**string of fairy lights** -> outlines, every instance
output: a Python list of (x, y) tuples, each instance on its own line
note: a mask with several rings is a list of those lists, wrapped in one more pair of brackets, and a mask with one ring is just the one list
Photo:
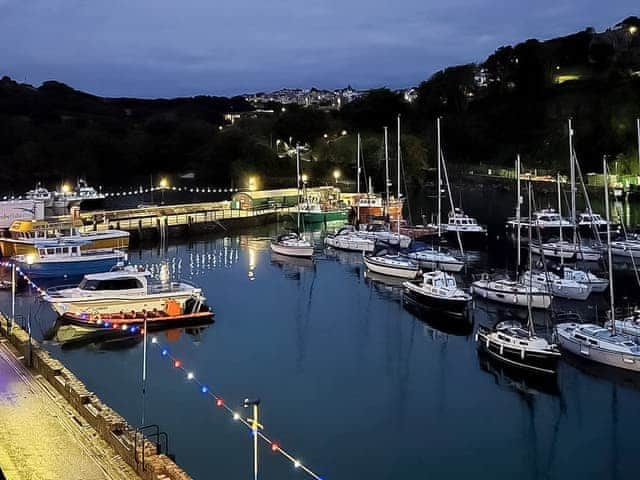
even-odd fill
[[(174, 192), (191, 193), (204, 194), (227, 193), (234, 193), (239, 191), (239, 188), (229, 187), (224, 188), (220, 187), (205, 186), (191, 187), (179, 186), (151, 187), (145, 188), (141, 187), (122, 187), (120, 190), (100, 192), (106, 198), (112, 198), (132, 196), (142, 195), (157, 192)], [(5, 195), (1, 197), (3, 201), (12, 201), (28, 199), (27, 195)]]
[[(250, 419), (246, 419), (236, 410), (228, 406), (223, 396), (206, 383), (197, 378), (192, 370), (186, 368), (182, 360), (174, 356), (167, 347), (160, 344), (157, 336), (153, 335), (150, 340), (151, 345), (159, 349), (161, 357), (168, 360), (175, 369), (182, 372), (187, 380), (195, 385), (200, 393), (212, 397), (214, 406), (230, 415), (235, 422), (248, 428), (251, 432), (268, 445), (271, 452), (280, 455), (289, 461), (294, 468), (302, 471), (315, 480), (324, 480), (318, 474), (287, 450), (271, 436), (259, 429), (255, 430)], [(98, 328), (116, 329), (134, 335), (144, 335), (144, 328), (137, 325), (130, 325), (105, 321), (105, 322), (91, 324)], [(0, 266), (6, 268), (15, 268), (16, 274), (23, 278), (29, 286), (41, 295), (46, 294), (45, 290), (41, 288), (17, 265), (11, 262), (0, 262)]]

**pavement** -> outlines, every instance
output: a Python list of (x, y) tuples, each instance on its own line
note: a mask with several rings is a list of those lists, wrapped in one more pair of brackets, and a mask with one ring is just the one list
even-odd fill
[(140, 478), (97, 433), (54, 389), (43, 377), (28, 370), (5, 339), (0, 339), (0, 479), (15, 480), (98, 480), (106, 479), (125, 480)]

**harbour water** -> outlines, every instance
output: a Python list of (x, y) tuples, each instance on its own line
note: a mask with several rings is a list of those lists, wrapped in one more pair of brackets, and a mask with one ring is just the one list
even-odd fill
[[(476, 324), (494, 324), (498, 319), (520, 317), (525, 313), (478, 303), (472, 314), (474, 326), (465, 327), (435, 313), (407, 308), (396, 282), (370, 277), (357, 253), (325, 252), (321, 247), (321, 231), (314, 233), (318, 254), (313, 261), (274, 256), (268, 248), (268, 238), (277, 232), (275, 226), (236, 235), (131, 250), (130, 261), (157, 270), (165, 262), (173, 275), (200, 284), (216, 314), (214, 324), (198, 329), (160, 332), (157, 339), (199, 379), (245, 416), (251, 416), (241, 406), (244, 397), (260, 397), (264, 431), (325, 479), (470, 478), (512, 479), (573, 478), (636, 478), (640, 465), (637, 453), (637, 433), (639, 429), (640, 379), (620, 372), (603, 371), (577, 361), (562, 361), (556, 382), (536, 382), (513, 374), (477, 355), (473, 332)], [(248, 478), (251, 474), (251, 434), (221, 410), (162, 355), (158, 346), (149, 346), (147, 387), (144, 397), (145, 424), (157, 424), (169, 434), (169, 446), (180, 465), (196, 478)], [(17, 313), (32, 316), (32, 333), (92, 390), (136, 426), (142, 424), (142, 339), (104, 340), (68, 326), (56, 328), (54, 314), (28, 290), (18, 296)], [(465, 205), (484, 222), (499, 224), (512, 212), (512, 194), (495, 193), (491, 201), (478, 202), (471, 191)], [(475, 269), (510, 267), (512, 260), (494, 227), (490, 248), (473, 253)], [(261, 478), (307, 478), (304, 473), (264, 446), (261, 458)], [(603, 315), (607, 300), (602, 294), (583, 304), (568, 302), (558, 304), (564, 309), (581, 310), (584, 316)], [(629, 302), (639, 292), (629, 274), (620, 274), (620, 299)], [(0, 308), (9, 311), (9, 293), (0, 291)], [(545, 329), (544, 314), (536, 317), (539, 330)], [(468, 285), (471, 271), (461, 277)]]

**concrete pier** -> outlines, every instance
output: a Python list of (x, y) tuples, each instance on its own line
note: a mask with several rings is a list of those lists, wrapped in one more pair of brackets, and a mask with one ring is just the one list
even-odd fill
[(14, 323), (10, 328), (6, 318), (0, 314), (0, 468), (7, 480), (58, 480), (98, 480), (102, 479), (123, 480), (135, 479), (156, 480), (191, 480), (190, 476), (165, 455), (158, 452), (155, 444), (145, 438), (80, 382), (75, 375), (33, 341), (29, 344), (28, 334)]

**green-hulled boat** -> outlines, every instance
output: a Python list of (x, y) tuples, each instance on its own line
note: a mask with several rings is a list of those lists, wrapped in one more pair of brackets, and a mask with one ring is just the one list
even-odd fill
[(347, 220), (348, 218), (349, 209), (345, 207), (336, 207), (323, 209), (316, 205), (310, 205), (300, 204), (299, 209), (304, 224), (323, 223), (340, 220)]

